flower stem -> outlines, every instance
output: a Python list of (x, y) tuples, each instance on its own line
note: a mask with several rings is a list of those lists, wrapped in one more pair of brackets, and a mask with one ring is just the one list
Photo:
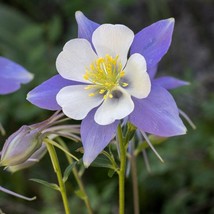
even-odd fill
[[(85, 203), (88, 213), (89, 214), (93, 214), (93, 211), (87, 194), (84, 187), (81, 177), (78, 172), (75, 166), (72, 168), (72, 172), (77, 183), (79, 187), (79, 188), (83, 195), (83, 199)], [(61, 138), (57, 138), (58, 141), (64, 149), (68, 151), (68, 147), (67, 146)], [(73, 161), (72, 159), (69, 155), (65, 154), (67, 159), (70, 165), (71, 163), (72, 165)]]
[(70, 210), (68, 200), (66, 193), (65, 185), (63, 181), (62, 176), (61, 170), (58, 159), (54, 146), (49, 141), (49, 139), (45, 139), (46, 144), (50, 157), (54, 170), (57, 176), (59, 187), (59, 191), (60, 191), (63, 202), (64, 207), (65, 211), (65, 214), (70, 214)]
[(137, 171), (136, 160), (136, 156), (132, 153), (130, 158), (131, 164), (131, 170), (132, 180), (133, 192), (133, 196), (134, 210), (134, 214), (139, 214), (139, 197), (138, 186)]
[(124, 214), (125, 212), (125, 176), (126, 158), (126, 151), (124, 139), (123, 137), (121, 125), (119, 125), (117, 131), (117, 139), (119, 144), (120, 160), (120, 169), (118, 173), (119, 179), (119, 214)]
[(0, 132), (3, 137), (6, 133), (4, 128), (0, 122)]

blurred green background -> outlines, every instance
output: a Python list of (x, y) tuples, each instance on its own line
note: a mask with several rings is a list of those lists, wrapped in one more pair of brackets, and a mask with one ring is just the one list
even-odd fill
[[(177, 89), (172, 92), (179, 107), (189, 115), (197, 126), (197, 130), (193, 130), (187, 123), (188, 131), (187, 135), (169, 139), (161, 145), (155, 147), (166, 162), (161, 163), (149, 149), (148, 153), (151, 169), (151, 174), (146, 169), (143, 157), (138, 157), (138, 175), (141, 213), (150, 214), (204, 214), (214, 214), (214, 67), (214, 0), (110, 0), (106, 1), (94, 0), (0, 0), (0, 55), (7, 57), (22, 65), (35, 75), (34, 80), (17, 92), (6, 96), (0, 96), (0, 120), (7, 131), (7, 137), (24, 124), (32, 124), (48, 117), (50, 112), (36, 108), (25, 100), (27, 92), (48, 78), (57, 73), (55, 67), (55, 59), (66, 41), (77, 36), (77, 27), (74, 17), (75, 11), (80, 10), (84, 12), (87, 17), (99, 23), (121, 23), (126, 25), (136, 32), (140, 31), (144, 27), (160, 19), (175, 17), (176, 21), (172, 44), (170, 50), (160, 63), (158, 76), (171, 75), (191, 82), (190, 86)], [(36, 195), (38, 199), (32, 202), (20, 200), (0, 192), (0, 209), (7, 214), (58, 214), (63, 213), (60, 196), (52, 190), (28, 180), (33, 177), (55, 182), (55, 175), (49, 167), (50, 163), (47, 155), (40, 163), (31, 168), (12, 175), (1, 168), (0, 175), (0, 185), (28, 196)], [(117, 213), (117, 180), (116, 176), (109, 178), (107, 169), (93, 168), (88, 168), (85, 173), (83, 179), (96, 214), (103, 214)], [(86, 213), (85, 206), (81, 200), (70, 194), (70, 202), (73, 214)], [(126, 205), (127, 213), (133, 213), (131, 178), (127, 178), (127, 188)], [(71, 193), (76, 187), (71, 176), (68, 189)], [(0, 136), (1, 149), (6, 137)]]

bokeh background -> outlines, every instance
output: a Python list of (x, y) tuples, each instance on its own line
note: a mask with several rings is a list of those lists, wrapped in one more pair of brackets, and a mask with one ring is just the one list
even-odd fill
[[(175, 16), (176, 21), (172, 44), (168, 53), (162, 60), (159, 66), (158, 76), (169, 75), (188, 81), (192, 84), (172, 91), (179, 107), (189, 115), (197, 126), (195, 131), (187, 124), (188, 132), (186, 136), (172, 137), (156, 148), (166, 162), (162, 164), (150, 150), (147, 151), (151, 168), (150, 174), (146, 169), (143, 157), (138, 157), (138, 175), (141, 213), (150, 214), (205, 214), (214, 214), (214, 66), (214, 0), (110, 0), (106, 1), (94, 0), (0, 0), (0, 55), (7, 57), (21, 64), (36, 76), (34, 80), (16, 93), (5, 96), (0, 96), (0, 119), (7, 132), (6, 136), (0, 136), (0, 149), (6, 137), (15, 131), (23, 124), (32, 124), (48, 117), (52, 113), (37, 108), (26, 101), (27, 92), (56, 73), (55, 60), (66, 41), (77, 36), (77, 27), (74, 17), (75, 11), (80, 10), (91, 19), (99, 23), (121, 23), (126, 25), (136, 32), (158, 20)], [(55, 182), (55, 176), (51, 168), (48, 155), (40, 163), (31, 168), (12, 175), (1, 168), (0, 173), (0, 185), (28, 196), (37, 196), (37, 201), (27, 202), (10, 196), (0, 192), (0, 209), (7, 214), (59, 214), (63, 213), (60, 196), (56, 192), (29, 180), (31, 178), (40, 178), (51, 182)], [(84, 174), (83, 179), (96, 214), (103, 214), (117, 213), (117, 176), (109, 177), (107, 169), (99, 168), (89, 168)], [(86, 212), (83, 202), (72, 193), (76, 186), (71, 175), (67, 188), (71, 194), (69, 198), (73, 213), (81, 214)], [(133, 213), (131, 178), (127, 178), (126, 184), (127, 188), (126, 205), (127, 213)], [(62, 166), (65, 160), (61, 158)]]

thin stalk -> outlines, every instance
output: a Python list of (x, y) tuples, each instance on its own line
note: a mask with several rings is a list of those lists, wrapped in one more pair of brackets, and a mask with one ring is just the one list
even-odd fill
[[(84, 195), (83, 198), (85, 204), (88, 212), (88, 214), (93, 214), (93, 212), (88, 196), (86, 192), (82, 181), (81, 176), (79, 176), (79, 174), (75, 166), (72, 168), (72, 172), (77, 183), (79, 187), (79, 188), (83, 194)], [(58, 141), (64, 149), (68, 151), (68, 147), (67, 146), (64, 142), (64, 141), (59, 138), (57, 138)], [(65, 153), (67, 159), (70, 165), (71, 164), (73, 163), (73, 159), (68, 155)]]
[(125, 212), (125, 177), (126, 159), (126, 151), (124, 139), (123, 137), (121, 125), (119, 125), (117, 131), (117, 138), (119, 146), (120, 158), (120, 169), (118, 173), (119, 179), (119, 214), (124, 214)]
[(76, 160), (77, 161), (78, 161), (80, 160), (73, 155), (63, 148), (58, 144), (54, 141), (50, 139), (48, 139), (46, 145), (48, 143), (58, 148), (64, 152), (66, 154), (70, 156)]
[(132, 152), (130, 160), (131, 162), (131, 173), (132, 179), (133, 195), (134, 210), (134, 214), (139, 214), (139, 196), (138, 185), (137, 172), (136, 157)]
[(64, 207), (65, 211), (66, 214), (70, 214), (70, 210), (67, 196), (64, 182), (63, 182), (61, 170), (58, 159), (56, 152), (54, 147), (49, 140), (50, 139), (45, 139), (46, 144), (50, 157), (54, 170), (57, 176), (59, 187), (59, 191), (60, 191), (63, 202)]
[(28, 201), (32, 201), (36, 199), (36, 197), (35, 196), (30, 198), (17, 193), (7, 189), (1, 186), (0, 187), (0, 191), (1, 191), (14, 196)]
[(1, 123), (0, 124), (0, 133), (4, 136), (6, 133), (4, 128), (3, 127)]

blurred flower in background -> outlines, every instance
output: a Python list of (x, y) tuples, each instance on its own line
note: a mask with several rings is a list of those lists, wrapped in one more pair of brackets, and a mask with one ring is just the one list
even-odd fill
[[(0, 95), (3, 95), (15, 92), (16, 91), (21, 87), (21, 84), (25, 84), (30, 82), (33, 78), (33, 74), (32, 74), (25, 69), (25, 68), (18, 64), (4, 57), (1, 57), (0, 55)], [(0, 124), (0, 131), (3, 136), (5, 133), (5, 131), (1, 123)]]
[(20, 88), (21, 86), (21, 84), (25, 84), (30, 82), (33, 78), (33, 75), (26, 70), (25, 68), (18, 64), (4, 57), (0, 57), (0, 94), (5, 95), (3, 94), (8, 94), (14, 92)]

